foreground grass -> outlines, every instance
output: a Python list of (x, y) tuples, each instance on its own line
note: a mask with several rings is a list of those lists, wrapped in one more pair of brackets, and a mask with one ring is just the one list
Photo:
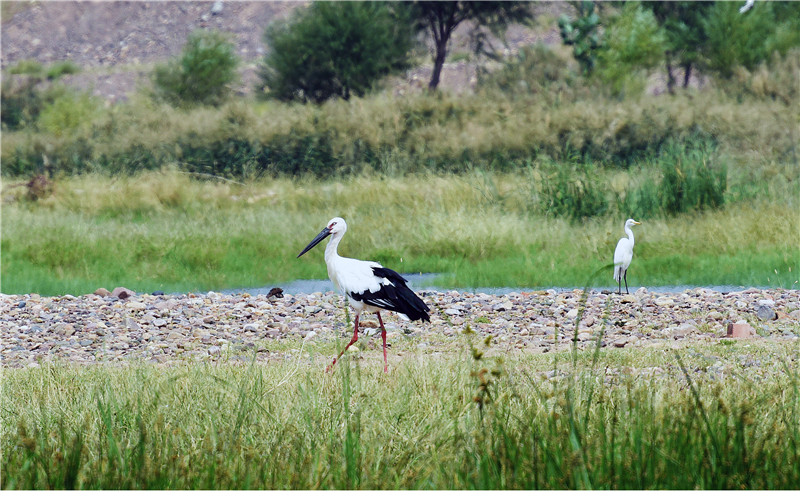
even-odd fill
[[(789, 489), (800, 485), (800, 403), (797, 343), (758, 342), (684, 346), (674, 351), (664, 347), (551, 355), (508, 355), (459, 335), (456, 352), (441, 354), (404, 353), (384, 376), (378, 351), (365, 355), (362, 361), (345, 360), (334, 375), (321, 372), (334, 346), (310, 345), (293, 358), (261, 364), (190, 364), (166, 368), (142, 363), (83, 367), (58, 364), (23, 370), (4, 370), (2, 394), (2, 489), (194, 489), (472, 489), (644, 488), (649, 489)], [(648, 367), (661, 367), (664, 375), (638, 374)]]
[[(143, 293), (158, 290), (180, 292), (255, 287), (298, 279), (327, 277), (320, 251), (296, 260), (296, 255), (332, 216), (344, 216), (350, 228), (340, 247), (344, 255), (380, 262), (401, 272), (443, 272), (440, 284), (455, 287), (513, 286), (530, 287), (582, 286), (593, 271), (609, 263), (617, 240), (622, 236), (623, 217), (572, 223), (531, 213), (533, 178), (517, 174), (415, 175), (398, 178), (359, 176), (340, 181), (270, 180), (248, 183), (197, 181), (182, 173), (165, 172), (113, 179), (87, 175), (58, 181), (54, 195), (34, 203), (20, 200), (5, 204), (2, 213), (2, 292), (9, 294), (81, 294), (122, 285)], [(637, 231), (635, 260), (628, 277), (630, 285), (715, 284), (796, 288), (800, 261), (798, 205), (790, 196), (784, 201), (742, 201), (721, 210), (646, 221)]]

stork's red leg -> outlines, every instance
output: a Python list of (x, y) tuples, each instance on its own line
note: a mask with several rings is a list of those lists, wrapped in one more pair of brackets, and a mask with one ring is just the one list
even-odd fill
[(386, 335), (387, 333), (385, 328), (381, 317), (379, 312), (376, 312), (380, 325), (383, 344), (383, 353), (385, 366), (384, 371), (386, 374), (388, 371), (387, 351), (386, 340)]
[(349, 347), (357, 341), (358, 337), (359, 318), (359, 314), (356, 314), (354, 321), (354, 334), (352, 339), (333, 361), (326, 369), (326, 372), (330, 371), (331, 368), (335, 365), (338, 360), (346, 351)]

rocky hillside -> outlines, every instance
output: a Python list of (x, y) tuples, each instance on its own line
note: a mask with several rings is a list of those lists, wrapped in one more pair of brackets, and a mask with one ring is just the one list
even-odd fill
[[(31, 59), (47, 64), (70, 59), (83, 69), (82, 73), (65, 78), (65, 83), (92, 91), (96, 95), (112, 100), (124, 99), (141, 84), (148, 84), (153, 65), (179, 54), (189, 33), (201, 28), (222, 30), (233, 34), (238, 54), (242, 61), (242, 83), (238, 89), (242, 93), (249, 92), (257, 78), (256, 68), (265, 48), (261, 38), (265, 27), (274, 21), (283, 19), (308, 2), (182, 2), (3, 2), (2, 7), (2, 65), (4, 69), (22, 60)], [(457, 92), (469, 91), (474, 83), (475, 65), (465, 61), (446, 64), (441, 87)], [(512, 50), (521, 45), (537, 42), (559, 43), (560, 39), (554, 25), (549, 28), (535, 30), (520, 26), (512, 26), (507, 33), (507, 41)], [(403, 81), (398, 81), (399, 91), (402, 87), (423, 88), (427, 82), (430, 72), (430, 63), (408, 71)], [(450, 52), (466, 51), (470, 26), (465, 25), (458, 28)], [(568, 6), (562, 3), (532, 4), (538, 15), (554, 16)]]

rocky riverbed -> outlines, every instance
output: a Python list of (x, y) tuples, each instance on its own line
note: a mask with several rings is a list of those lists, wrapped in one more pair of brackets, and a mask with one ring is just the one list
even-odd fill
[[(79, 296), (0, 295), (0, 355), (3, 367), (34, 367), (43, 362), (54, 361), (87, 364), (144, 361), (165, 364), (190, 361), (259, 361), (280, 360), (295, 354), (304, 343), (342, 342), (352, 334), (341, 295), (334, 293), (258, 295), (210, 293), (177, 295), (154, 295), (117, 291), (113, 297), (105, 293)], [(480, 293), (420, 291), (431, 310), (431, 323), (406, 322), (390, 314), (384, 318), (395, 355), (410, 349), (447, 352), (454, 349), (452, 337), (462, 332), (467, 324), (480, 335), (494, 335), (495, 346), (510, 352), (545, 353), (569, 348), (576, 336), (576, 322), (579, 316), (577, 343), (579, 347), (593, 346), (600, 335), (604, 347), (634, 348), (685, 340), (704, 341), (739, 339), (797, 340), (800, 335), (800, 290), (756, 289), (725, 293), (699, 288), (676, 293), (654, 293), (642, 288), (629, 296), (593, 291), (584, 298), (583, 291), (557, 292), (553, 290), (490, 295)], [(375, 317), (364, 317), (358, 347), (380, 350)]]

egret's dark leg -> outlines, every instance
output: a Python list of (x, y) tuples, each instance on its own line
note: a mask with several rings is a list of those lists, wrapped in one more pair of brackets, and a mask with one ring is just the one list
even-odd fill
[(621, 279), (621, 276), (618, 282), (619, 286), (618, 287), (618, 294), (622, 295), (621, 294), (622, 277)]
[(386, 341), (386, 335), (387, 333), (385, 328), (381, 317), (379, 312), (376, 312), (380, 325), (381, 329), (381, 333), (383, 344), (383, 353), (385, 366), (384, 367), (384, 372), (387, 373), (388, 371), (387, 350)]
[(327, 368), (326, 367), (326, 372), (330, 371), (331, 368), (335, 365), (337, 361), (345, 352), (349, 347), (357, 341), (358, 337), (359, 318), (360, 314), (356, 314), (355, 318), (354, 327), (354, 334), (352, 339)]
[(625, 270), (624, 275), (625, 284), (626, 288), (626, 294), (630, 294), (629, 293), (627, 282), (627, 270)]

